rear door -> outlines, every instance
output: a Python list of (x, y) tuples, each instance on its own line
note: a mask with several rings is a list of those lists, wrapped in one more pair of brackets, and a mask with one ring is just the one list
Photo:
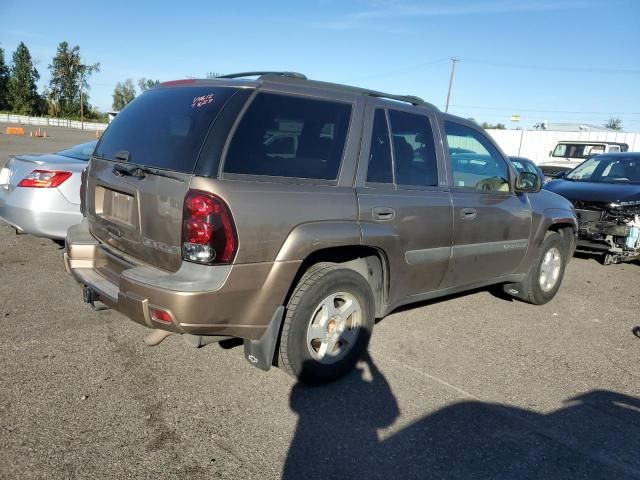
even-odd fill
[(181, 262), (181, 239), (183, 202), (202, 147), (214, 121), (230, 98), (237, 92), (235, 88), (186, 83), (180, 86), (159, 87), (145, 92), (120, 112), (103, 135), (90, 162), (87, 190), (87, 215), (91, 232), (110, 247), (143, 262), (171, 271), (177, 270)]
[(445, 119), (444, 125), (451, 177), (453, 206), (454, 233), (452, 261), (442, 287), (457, 287), (486, 281), (512, 272), (519, 266), (528, 248), (531, 225), (531, 207), (526, 194), (517, 194), (512, 191), (511, 172), (506, 160), (484, 133), (469, 122)]
[(363, 244), (381, 247), (389, 257), (390, 273), (390, 305), (410, 296), (437, 289), (446, 272), (451, 252), (452, 232), (452, 208), (441, 149), (436, 147), (440, 142), (434, 115), (430, 110), (392, 104), (375, 99), (369, 99), (363, 136), (357, 189)]

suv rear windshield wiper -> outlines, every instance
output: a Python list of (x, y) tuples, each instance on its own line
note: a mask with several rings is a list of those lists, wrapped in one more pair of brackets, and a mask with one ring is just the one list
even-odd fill
[(175, 175), (170, 174), (165, 172), (161, 170), (145, 167), (139, 167), (136, 169), (142, 172), (142, 173), (155, 175), (183, 182), (183, 179)]
[(155, 169), (144, 167), (139, 167), (127, 168), (123, 166), (119, 165), (114, 165), (113, 169), (113, 173), (119, 176), (132, 176), (140, 179), (145, 178), (147, 174), (165, 177), (182, 182), (184, 181), (182, 179), (174, 175)]
[(128, 162), (129, 158), (130, 155), (128, 151), (123, 151), (125, 150), (121, 151), (117, 151), (114, 155), (114, 159), (119, 160), (126, 162)]

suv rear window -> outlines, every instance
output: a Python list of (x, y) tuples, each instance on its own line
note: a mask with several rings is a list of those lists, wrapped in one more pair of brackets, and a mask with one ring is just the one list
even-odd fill
[(266, 93), (260, 93), (256, 97), (241, 120), (229, 147), (224, 168), (225, 173), (331, 180), (337, 179), (346, 139), (351, 113), (351, 104)]
[(128, 152), (128, 162), (156, 168), (189, 173), (193, 172), (199, 151), (212, 123), (226, 102), (238, 90), (234, 88), (206, 86), (191, 86), (189, 87), (173, 87), (152, 89), (139, 96), (117, 115), (103, 135), (96, 148), (95, 155), (108, 160), (118, 160), (115, 153)]

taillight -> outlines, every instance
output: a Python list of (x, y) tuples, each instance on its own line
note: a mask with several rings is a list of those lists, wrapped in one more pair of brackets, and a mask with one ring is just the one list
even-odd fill
[(81, 173), (80, 194), (80, 212), (84, 215), (86, 216), (86, 211), (85, 213), (86, 205), (85, 195), (86, 191), (86, 185), (85, 183), (87, 179), (87, 168), (84, 168)]
[(219, 264), (230, 263), (233, 259), (237, 250), (237, 241), (235, 227), (230, 211), (222, 199), (214, 195), (202, 191), (190, 190), (185, 197), (183, 211), (182, 248), (183, 259), (188, 261), (205, 264)]
[(160, 322), (167, 323), (172, 323), (172, 319), (170, 314), (166, 311), (158, 308), (149, 307), (150, 314), (152, 319)]
[(19, 182), (18, 186), (21, 187), (48, 188), (56, 188), (73, 175), (72, 172), (62, 171), (40, 170), (33, 170), (32, 172)]

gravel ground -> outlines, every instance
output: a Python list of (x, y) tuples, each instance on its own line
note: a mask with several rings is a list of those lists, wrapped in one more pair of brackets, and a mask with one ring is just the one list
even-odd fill
[[(0, 420), (0, 478), (182, 478), (286, 479), (319, 478), (540, 478), (640, 478), (640, 340), (630, 332), (640, 321), (640, 264), (604, 266), (589, 258), (576, 258), (570, 264), (557, 299), (541, 308), (503, 299), (482, 290), (398, 310), (376, 325), (368, 359), (357, 372), (332, 385), (314, 389), (302, 386), (276, 368), (265, 374), (245, 362), (240, 348), (223, 348), (217, 344), (194, 350), (174, 335), (153, 349), (141, 342), (147, 330), (112, 311), (95, 312), (82, 303), (80, 287), (64, 271), (60, 246), (48, 240), (16, 235), (9, 227), (0, 226)], [(0, 134), (0, 165), (9, 153), (54, 151), (94, 137), (94, 133), (47, 128), (50, 139), (18, 138)]]

